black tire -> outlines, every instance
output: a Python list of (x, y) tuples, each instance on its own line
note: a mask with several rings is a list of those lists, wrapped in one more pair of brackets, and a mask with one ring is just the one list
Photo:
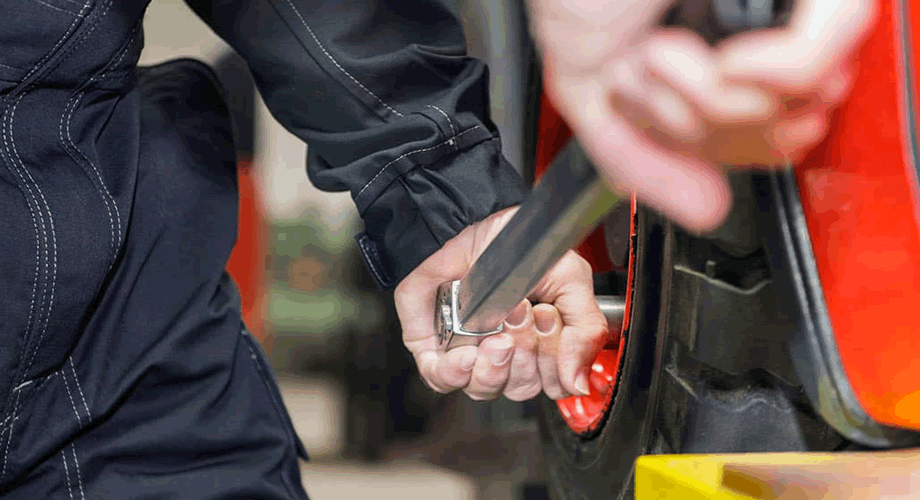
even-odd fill
[(645, 209), (638, 214), (637, 258), (631, 321), (613, 403), (599, 430), (582, 436), (569, 429), (553, 401), (543, 398), (539, 418), (545, 471), (551, 494), (557, 500), (632, 499), (634, 461), (640, 454), (831, 450), (847, 449), (851, 444), (815, 415), (794, 372), (786, 340), (795, 320), (779, 309), (764, 251), (760, 246), (750, 202), (750, 176), (735, 177), (736, 208), (725, 228), (704, 238), (690, 235)]

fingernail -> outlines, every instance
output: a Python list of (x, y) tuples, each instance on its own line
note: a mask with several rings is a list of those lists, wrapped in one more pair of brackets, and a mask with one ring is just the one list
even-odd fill
[(535, 324), (538, 335), (546, 336), (552, 333), (555, 328), (556, 320), (556, 316), (550, 313), (543, 314), (535, 314)]
[(579, 373), (576, 378), (574, 384), (577, 391), (586, 396), (590, 393), (588, 383), (588, 368), (583, 368)]
[(522, 303), (517, 306), (512, 312), (505, 320), (505, 322), (509, 327), (514, 328), (521, 326), (525, 321), (528, 310), (526, 304)]
[(471, 370), (475, 364), (477, 357), (477, 351), (474, 349), (469, 349), (468, 352), (462, 354), (460, 362), (461, 368), (466, 371)]

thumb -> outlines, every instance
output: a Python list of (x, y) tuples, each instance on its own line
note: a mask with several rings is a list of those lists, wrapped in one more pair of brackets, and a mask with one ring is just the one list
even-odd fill
[(628, 125), (620, 117), (612, 117), (608, 127), (582, 131), (581, 137), (585, 148), (609, 183), (621, 191), (635, 191), (641, 201), (687, 229), (698, 232), (710, 230), (718, 226), (726, 216), (731, 206), (731, 192), (725, 176), (714, 166), (703, 160), (693, 158), (669, 151)]

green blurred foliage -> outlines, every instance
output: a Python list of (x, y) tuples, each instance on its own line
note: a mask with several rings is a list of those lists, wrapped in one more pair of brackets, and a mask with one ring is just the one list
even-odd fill
[(270, 227), (269, 238), (266, 326), (273, 339), (273, 350), (277, 368), (310, 371), (341, 362), (349, 336), (372, 334), (381, 328), (386, 314), (384, 300), (365, 276), (366, 272), (353, 238), (360, 230), (360, 219), (353, 218), (339, 230), (330, 230), (316, 208), (311, 208), (295, 219), (277, 221)]

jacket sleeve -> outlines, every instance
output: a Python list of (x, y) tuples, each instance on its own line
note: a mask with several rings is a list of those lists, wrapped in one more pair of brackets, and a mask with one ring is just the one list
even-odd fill
[(494, 212), (520, 202), (528, 188), (502, 155), (498, 133), (488, 116), (488, 71), (483, 63), (466, 56), (462, 30), (456, 18), (441, 2), (426, 0), (186, 0), (194, 10), (247, 60), (265, 102), (281, 124), (308, 144), (307, 169), (310, 180), (321, 189), (331, 191), (349, 190), (366, 227), (356, 238), (364, 259), (380, 286), (388, 290), (462, 229)]

